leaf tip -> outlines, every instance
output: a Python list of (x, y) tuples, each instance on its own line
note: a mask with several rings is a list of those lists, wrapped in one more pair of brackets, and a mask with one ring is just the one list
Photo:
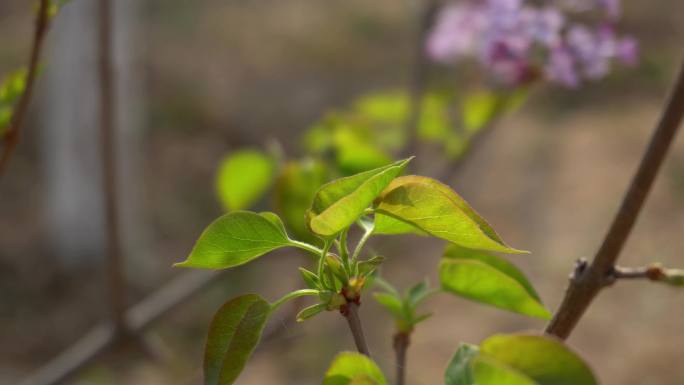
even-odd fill
[(182, 268), (191, 267), (191, 265), (188, 260), (185, 260), (181, 262), (176, 262), (171, 266), (175, 268), (178, 267)]

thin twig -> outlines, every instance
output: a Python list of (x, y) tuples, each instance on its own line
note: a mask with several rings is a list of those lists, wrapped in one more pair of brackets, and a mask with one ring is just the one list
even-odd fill
[(352, 334), (358, 351), (366, 356), (370, 357), (370, 352), (366, 341), (361, 323), (358, 312), (359, 305), (355, 302), (348, 302), (344, 307), (342, 313), (347, 320), (350, 329)]
[(422, 113), (423, 100), (430, 66), (430, 62), (426, 52), (426, 42), (429, 32), (432, 27), (441, 4), (440, 0), (425, 0), (428, 2), (422, 5), (419, 12), (416, 41), (415, 41), (413, 62), (409, 87), (409, 110), (406, 125), (406, 130), (408, 137), (407, 145), (404, 151), (406, 156), (414, 155), (417, 149), (418, 143), (418, 127)]
[(406, 332), (397, 332), (393, 338), (393, 347), (395, 352), (396, 366), (396, 385), (405, 385), (405, 377), (407, 361), (407, 351), (410, 344), (410, 333)]
[(18, 101), (13, 113), (8, 127), (2, 138), (3, 144), (0, 156), (0, 177), (6, 167), (9, 160), (19, 141), (19, 133), (23, 124), (33, 92), (38, 70), (40, 57), (50, 22), (49, 8), (50, 6), (50, 0), (40, 0), (40, 3), (36, 20), (32, 45), (29, 60), (24, 91)]
[(581, 262), (571, 278), (570, 283), (560, 307), (545, 331), (562, 339), (567, 338), (600, 290), (609, 283), (609, 276), (634, 225), (645, 200), (651, 188), (684, 115), (684, 63), (682, 65), (671, 95), (645, 153), (617, 214), (601, 246), (590, 265)]
[(117, 109), (112, 52), (113, 44), (113, 16), (111, 0), (100, 0), (98, 10), (98, 39), (100, 105), (101, 145), (101, 153), (103, 188), (105, 211), (107, 271), (109, 281), (110, 309), (113, 323), (117, 332), (124, 332), (125, 325), (126, 291), (123, 267), (118, 204), (117, 161), (116, 113)]

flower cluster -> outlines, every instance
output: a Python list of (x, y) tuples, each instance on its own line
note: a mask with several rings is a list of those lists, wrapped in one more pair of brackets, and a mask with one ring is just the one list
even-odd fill
[[(497, 82), (510, 86), (526, 84), (542, 77), (568, 87), (576, 87), (584, 80), (600, 79), (608, 74), (613, 59), (629, 65), (636, 64), (638, 48), (636, 40), (631, 37), (617, 36), (614, 25), (620, 14), (620, 0), (545, 0), (549, 4), (538, 6), (526, 4), (521, 0), (463, 0), (447, 5), (442, 9), (430, 34), (427, 44), (428, 53), (433, 60), (440, 62), (451, 62), (473, 57), (486, 68)], [(590, 14), (597, 20), (592, 23), (582, 22), (575, 19), (591, 20)]]

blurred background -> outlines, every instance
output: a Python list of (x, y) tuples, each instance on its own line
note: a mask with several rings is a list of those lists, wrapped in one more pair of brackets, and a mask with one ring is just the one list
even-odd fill
[[(414, 2), (385, 1), (243, 0), (190, 2), (177, 0), (116, 0), (114, 18), (118, 100), (119, 189), (128, 304), (134, 305), (187, 271), (170, 267), (187, 256), (202, 229), (226, 210), (217, 196), (216, 176), (223, 158), (246, 147), (294, 160), (308, 152), (301, 145), (304, 134), (333, 111), (346, 111), (364, 94), (411, 87), (420, 7)], [(413, 149), (418, 157), (411, 171), (444, 179), (472, 204), (510, 244), (533, 253), (510, 258), (530, 277), (548, 308), (557, 308), (576, 258), (591, 257), (604, 235), (655, 124), (682, 55), (684, 36), (684, 3), (676, 0), (625, 1), (619, 27), (640, 41), (640, 62), (634, 67), (618, 67), (604, 79), (573, 89), (545, 83), (532, 88), (523, 106), (505, 114), (454, 166), (429, 144)], [(0, 183), (0, 384), (18, 383), (108, 318), (97, 100), (96, 1), (72, 0), (56, 18), (45, 47), (44, 65), (18, 149)], [(278, 251), (251, 264), (223, 273), (145, 329), (146, 347), (128, 346), (104, 353), (65, 383), (77, 384), (200, 384), (202, 352), (209, 319), (222, 302), (238, 293), (257, 292), (272, 300), (302, 284), (296, 268), (303, 261), (298, 255)], [(679, 385), (684, 383), (683, 346), (684, 292), (635, 280), (603, 292), (569, 340), (608, 385)], [(409, 353), (408, 383), (416, 385), (440, 384), (446, 364), (460, 342), (476, 343), (492, 333), (542, 329), (545, 322), (478, 305), (446, 294), (434, 297), (425, 307), (436, 314), (415, 331)], [(317, 384), (336, 351), (354, 349), (344, 319), (331, 311), (299, 325), (280, 318), (273, 321), (274, 336), (262, 342), (237, 384)], [(684, 267), (684, 137), (679, 136), (620, 262), (635, 267), (657, 261), (669, 266)], [(410, 236), (372, 239), (372, 247), (387, 258), (382, 273), (403, 289), (428, 276), (434, 286), (443, 242), (436, 240)], [(3, 0), (0, 4), (0, 77), (26, 64), (33, 27), (34, 7), (23, 0)], [(369, 298), (362, 308), (362, 317), (376, 361), (392, 374), (391, 319)], [(459, 93), (455, 78), (476, 81), (458, 67), (434, 65), (428, 84)], [(272, 199), (264, 196), (252, 206), (268, 210)]]

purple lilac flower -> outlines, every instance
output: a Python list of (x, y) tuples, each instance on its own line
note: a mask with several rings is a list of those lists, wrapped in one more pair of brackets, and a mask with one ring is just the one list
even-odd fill
[(541, 73), (550, 81), (569, 87), (577, 87), (583, 79), (600, 79), (609, 73), (612, 61), (616, 59), (625, 64), (637, 63), (638, 49), (637, 43), (632, 37), (617, 37), (612, 21), (620, 14), (619, 0), (566, 0), (578, 6), (591, 2), (594, 8), (607, 16), (607, 20), (598, 25), (591, 26), (572, 22), (572, 16), (557, 5), (539, 7), (527, 4), (522, 0), (462, 0), (445, 7), (431, 33), (427, 46), (428, 53), (435, 61), (448, 62), (469, 59), (476, 59), (497, 82), (510, 86), (520, 85), (534, 81)]
[(580, 81), (575, 66), (575, 59), (568, 49), (564, 47), (558, 47), (551, 50), (548, 61), (545, 68), (545, 74), (548, 79), (570, 88), (574, 88), (578, 86)]

